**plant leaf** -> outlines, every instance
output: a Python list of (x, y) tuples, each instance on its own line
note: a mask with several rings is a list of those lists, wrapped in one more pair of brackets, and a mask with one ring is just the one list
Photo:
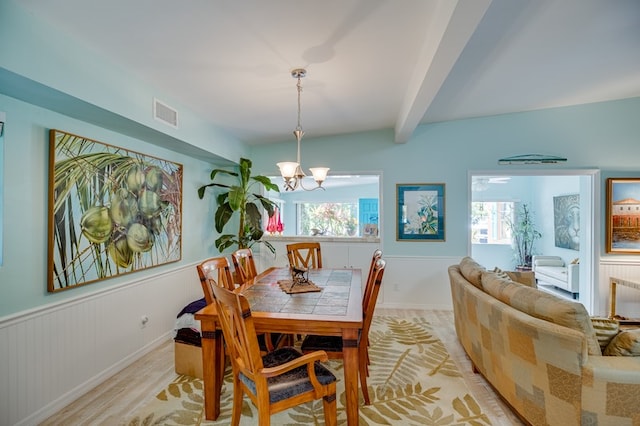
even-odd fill
[(221, 169), (216, 169), (212, 170), (210, 177), (211, 180), (214, 180), (217, 174), (223, 174), (237, 177), (238, 175), (238, 173), (227, 170)]
[(237, 243), (235, 239), (235, 235), (227, 234), (225, 234), (218, 238), (215, 242), (216, 248), (221, 252)]
[(271, 191), (280, 192), (279, 189), (278, 185), (273, 183), (269, 177), (260, 175), (252, 177), (253, 180), (258, 182), (262, 184), (268, 191)]
[(220, 207), (216, 210), (215, 217), (215, 226), (217, 233), (221, 233), (224, 227), (228, 222), (233, 215), (233, 211), (231, 207), (228, 202), (226, 202), (218, 206)]
[(229, 189), (228, 195), (228, 199), (230, 206), (233, 211), (238, 211), (241, 207), (245, 201), (245, 192), (243, 188), (238, 186), (234, 186)]
[(253, 194), (267, 211), (269, 217), (273, 216), (273, 215), (275, 211), (275, 203), (267, 198), (262, 196), (262, 195), (257, 194)]

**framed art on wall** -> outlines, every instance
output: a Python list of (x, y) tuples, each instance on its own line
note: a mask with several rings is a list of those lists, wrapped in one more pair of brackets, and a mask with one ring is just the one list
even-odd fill
[(554, 205), (554, 238), (556, 247), (564, 248), (579, 251), (580, 247), (580, 198), (579, 194), (573, 194), (571, 195), (563, 195), (553, 197)]
[(445, 185), (441, 183), (422, 183), (418, 184), (396, 184), (397, 200), (397, 241), (445, 241)]
[(49, 145), (48, 278), (48, 291), (54, 292), (176, 261), (181, 260), (182, 165), (61, 131), (51, 129)]
[(607, 230), (606, 234), (606, 251), (610, 253), (629, 254), (636, 254), (640, 253), (640, 178), (607, 178), (606, 211), (606, 226)]

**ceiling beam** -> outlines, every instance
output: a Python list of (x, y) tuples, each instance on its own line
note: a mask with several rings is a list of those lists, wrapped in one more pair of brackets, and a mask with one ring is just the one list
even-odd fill
[(421, 54), (409, 83), (407, 91), (395, 127), (395, 143), (404, 143), (408, 141), (425, 114), (469, 40), (472, 36), (490, 4), (492, 0), (460, 0), (456, 1), (440, 0), (431, 19), (431, 24), (426, 25), (427, 32)]

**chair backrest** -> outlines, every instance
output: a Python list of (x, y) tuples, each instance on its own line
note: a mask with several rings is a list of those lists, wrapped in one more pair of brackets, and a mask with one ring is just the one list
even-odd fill
[(223, 333), (228, 354), (229, 353), (235, 372), (241, 372), (251, 380), (255, 382), (257, 378), (255, 374), (262, 370), (263, 364), (249, 303), (243, 295), (222, 287), (215, 286), (212, 288), (217, 310), (218, 317)]
[(322, 268), (322, 259), (320, 243), (316, 242), (311, 242), (307, 243), (297, 243), (287, 244), (287, 254), (290, 265), (302, 268)]
[(206, 303), (210, 304), (214, 302), (213, 287), (224, 287), (228, 289), (233, 290), (235, 286), (230, 270), (228, 260), (224, 257), (209, 258), (197, 266), (197, 268)]
[(258, 275), (255, 264), (252, 251), (250, 248), (243, 248), (235, 251), (231, 255), (237, 277), (237, 279), (240, 283), (244, 283), (252, 279)]
[(369, 287), (369, 295), (365, 294), (365, 298), (367, 299), (367, 305), (363, 309), (363, 323), (362, 336), (368, 336), (369, 331), (376, 304), (386, 265), (385, 259), (378, 259), (373, 266), (371, 279), (373, 284)]
[(371, 291), (371, 286), (373, 286), (372, 275), (373, 277), (374, 269), (375, 265), (378, 259), (381, 259), (382, 255), (382, 250), (378, 248), (374, 251), (371, 262), (369, 270), (367, 279), (365, 283), (365, 289), (363, 295), (363, 311), (365, 310), (368, 303), (368, 297)]

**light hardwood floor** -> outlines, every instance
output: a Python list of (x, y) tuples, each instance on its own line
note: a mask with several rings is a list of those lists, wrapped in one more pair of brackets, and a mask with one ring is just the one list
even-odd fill
[[(86, 426), (103, 425), (107, 426), (118, 425), (133, 415), (140, 406), (166, 386), (175, 376), (173, 342), (168, 341), (159, 347), (78, 399), (45, 421), (40, 425), (63, 425)], [(493, 425), (506, 426), (523, 425), (518, 419), (494, 392), (481, 375), (472, 373), (470, 363), (456, 337), (452, 311), (442, 310), (418, 310), (376, 309), (376, 315), (394, 315), (402, 317), (423, 317), (428, 320), (460, 369), (470, 390), (489, 417)]]

